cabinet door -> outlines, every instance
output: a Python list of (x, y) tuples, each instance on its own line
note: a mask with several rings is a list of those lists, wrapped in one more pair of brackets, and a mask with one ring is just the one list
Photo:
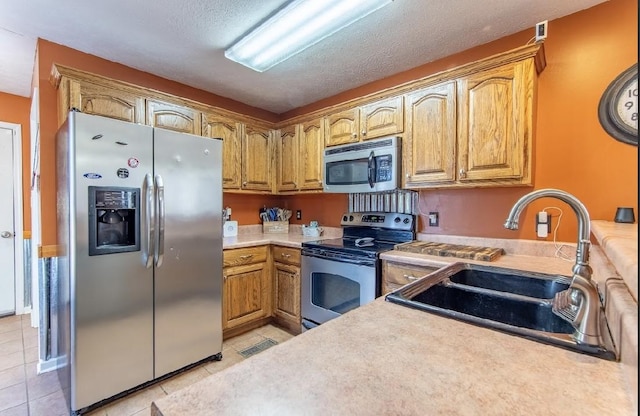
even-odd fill
[(201, 135), (201, 113), (193, 109), (161, 101), (151, 100), (147, 100), (147, 117), (146, 124), (156, 127), (197, 135)]
[(241, 188), (245, 190), (272, 191), (272, 172), (273, 168), (272, 133), (271, 129), (245, 125), (245, 130), (242, 136), (242, 181)]
[(514, 64), (510, 64), (469, 76), (461, 80), (458, 85), (459, 108), (458, 131), (459, 148), (458, 159), (458, 180), (462, 182), (480, 180), (522, 179), (525, 174), (527, 143), (530, 143), (533, 82), (533, 59)]
[(407, 110), (407, 128), (403, 143), (404, 177), (405, 187), (418, 187), (434, 183), (453, 182), (455, 178), (456, 130), (456, 94), (454, 82), (447, 82), (413, 92), (406, 96)]
[(354, 108), (326, 116), (326, 147), (357, 142), (359, 141), (359, 108)]
[(317, 119), (309, 122), (302, 123), (299, 133), (299, 149), (300, 161), (298, 173), (299, 190), (321, 190), (323, 178), (323, 164), (324, 136), (323, 119)]
[(274, 307), (274, 315), (279, 324), (296, 333), (301, 331), (300, 286), (300, 267), (277, 262), (274, 265), (275, 302)]
[(283, 191), (293, 191), (298, 189), (299, 146), (298, 125), (292, 125), (280, 129), (280, 138), (277, 142), (277, 150), (276, 154), (277, 166), (277, 170), (276, 189), (278, 192)]
[(213, 138), (221, 138), (223, 141), (223, 167), (222, 172), (223, 188), (228, 189), (239, 189), (241, 181), (241, 150), (242, 150), (240, 137), (242, 125), (226, 117), (214, 114), (203, 114), (203, 135)]
[(268, 274), (266, 262), (225, 268), (223, 272), (223, 277), (224, 283), (223, 290), (224, 294), (223, 303), (223, 329), (228, 329), (265, 317), (269, 315), (270, 302), (269, 291), (270, 286), (267, 284)]
[(75, 108), (86, 114), (92, 114), (135, 123), (144, 123), (144, 100), (142, 97), (119, 91), (116, 89), (102, 86), (86, 82), (81, 82), (74, 80), (66, 80), (66, 88), (61, 86), (59, 94), (68, 95), (68, 100), (61, 100), (61, 102), (68, 101), (68, 108), (62, 110), (66, 113), (61, 116), (66, 119), (66, 114), (70, 109)]
[(379, 137), (401, 133), (404, 128), (404, 115), (403, 96), (397, 96), (375, 102), (364, 106), (360, 108), (361, 116), (360, 127), (362, 140), (371, 139)]

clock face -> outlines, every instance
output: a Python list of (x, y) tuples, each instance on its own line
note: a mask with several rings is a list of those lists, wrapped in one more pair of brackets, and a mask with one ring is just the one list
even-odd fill
[(638, 78), (637, 71), (638, 67), (636, 63), (616, 77), (607, 88), (603, 94), (599, 103), (598, 114), (600, 122), (606, 132), (616, 139), (622, 142), (638, 146)]
[(622, 123), (637, 133), (638, 123), (638, 81), (636, 77), (622, 87), (614, 103), (616, 106), (615, 111), (620, 123)]

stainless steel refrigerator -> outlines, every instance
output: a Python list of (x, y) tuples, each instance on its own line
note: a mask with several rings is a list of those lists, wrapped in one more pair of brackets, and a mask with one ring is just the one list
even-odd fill
[(52, 324), (59, 376), (72, 413), (80, 413), (123, 394), (130, 390), (204, 360), (221, 359), (222, 341), (222, 141), (75, 112), (71, 112), (57, 135), (57, 211), (59, 244), (63, 251), (58, 262), (58, 282), (53, 287), (58, 307)]

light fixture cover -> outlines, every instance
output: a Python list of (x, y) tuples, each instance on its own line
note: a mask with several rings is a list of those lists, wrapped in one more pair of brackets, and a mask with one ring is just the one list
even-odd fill
[(371, 13), (379, 9), (394, 0), (294, 0), (241, 39), (225, 51), (225, 57), (259, 72), (263, 72)]

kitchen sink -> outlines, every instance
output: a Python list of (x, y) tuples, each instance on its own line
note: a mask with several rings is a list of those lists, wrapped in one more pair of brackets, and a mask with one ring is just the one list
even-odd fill
[(387, 295), (386, 300), (391, 302), (515, 335), (556, 346), (610, 360), (617, 360), (603, 310), (601, 313), (601, 327), (607, 346), (595, 346), (580, 344), (573, 337), (575, 329), (570, 322), (553, 313), (552, 308), (554, 295), (558, 292), (568, 289), (572, 279), (568, 277), (464, 263), (455, 263), (427, 275)]

